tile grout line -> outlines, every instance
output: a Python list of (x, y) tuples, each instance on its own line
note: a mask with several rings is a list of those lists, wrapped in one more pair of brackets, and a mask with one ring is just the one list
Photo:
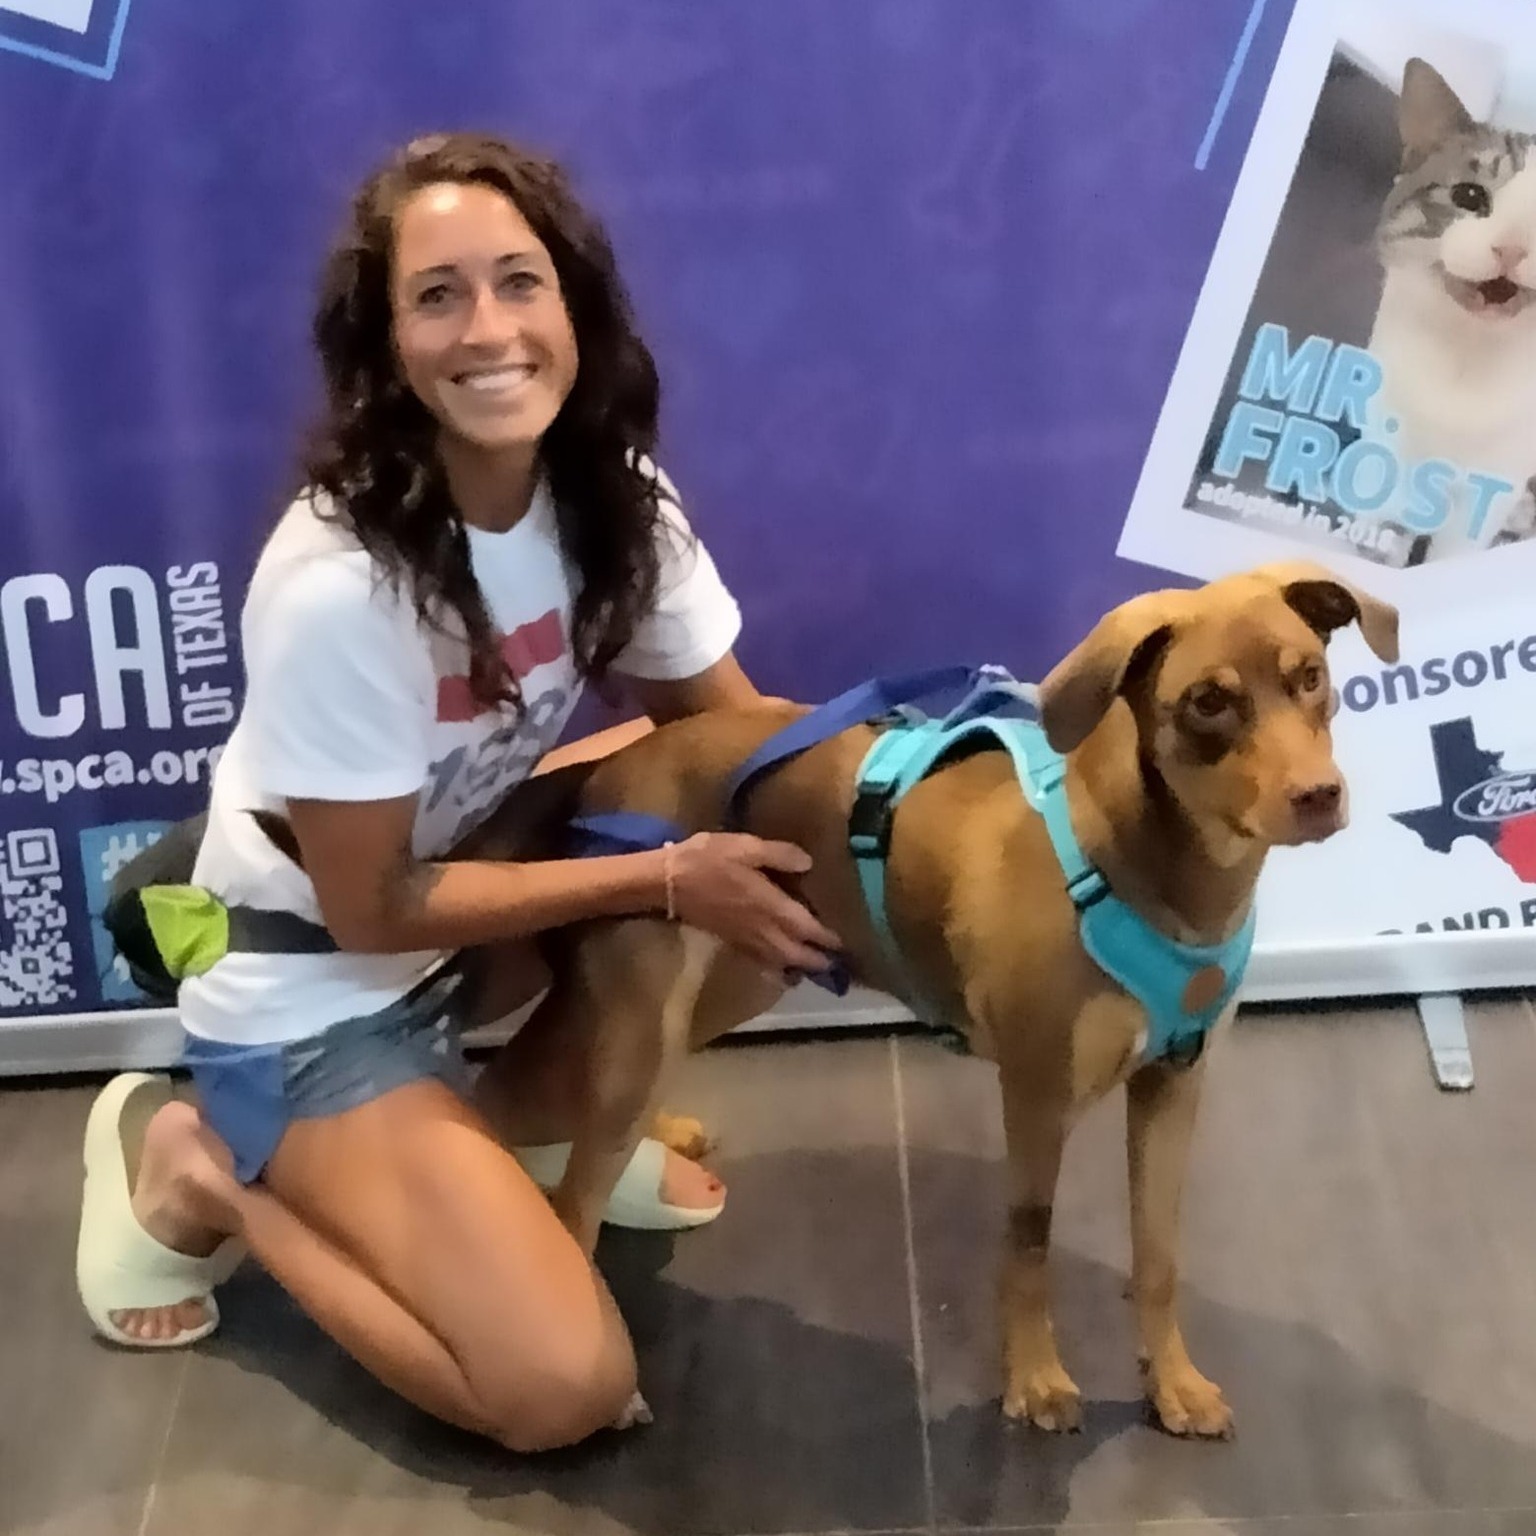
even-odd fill
[(180, 1371), (174, 1396), (169, 1409), (165, 1431), (153, 1467), (136, 1536), (146, 1536), (152, 1518), (159, 1483), (166, 1464), (171, 1438), (179, 1412), (191, 1366), (191, 1351), (183, 1350)]
[[(1536, 1506), (1486, 1508), (1401, 1508), (1353, 1511), (1323, 1515), (1304, 1513), (1222, 1516), (1163, 1516), (1136, 1520), (1134, 1529), (1154, 1532), (1163, 1529), (1202, 1531), (1209, 1525), (1212, 1533), (1238, 1527), (1260, 1528), (1307, 1522), (1310, 1528), (1319, 1519), (1336, 1523), (1360, 1521), (1393, 1522), (1445, 1517), (1522, 1515), (1536, 1513)], [(943, 1527), (939, 1536), (1049, 1536), (1064, 1529), (1057, 1521), (1050, 1524), (970, 1526)], [(1069, 1527), (1078, 1536), (1094, 1536), (1095, 1532), (1119, 1533), (1125, 1529), (1124, 1521), (1090, 1521)]]
[(926, 1391), (927, 1375), (916, 1259), (909, 1154), (898, 1036), (893, 1034), (888, 1038), (897, 1136), (898, 1172), (901, 1195), (911, 1334), (913, 1343), (913, 1369), (916, 1391), (916, 1402), (920, 1424), (922, 1465), (928, 1529), (936, 1529), (936, 1492)]

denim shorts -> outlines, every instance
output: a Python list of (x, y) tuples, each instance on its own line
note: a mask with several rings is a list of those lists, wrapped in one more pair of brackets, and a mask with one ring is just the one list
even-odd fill
[(341, 1021), (310, 1037), (270, 1044), (238, 1045), (187, 1036), (180, 1065), (189, 1070), (206, 1120), (234, 1153), (236, 1178), (246, 1185), (259, 1177), (292, 1120), (332, 1116), (360, 1106), (413, 1081), (436, 1078), (460, 1093), (467, 1091), (470, 1075), (462, 1050), (457, 992), (463, 975), (452, 963), (425, 980), (405, 996), (372, 1014)]

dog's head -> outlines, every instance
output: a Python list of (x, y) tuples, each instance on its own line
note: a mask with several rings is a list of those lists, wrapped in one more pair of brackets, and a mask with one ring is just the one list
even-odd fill
[(1040, 688), (1040, 717), (1055, 749), (1071, 753), (1117, 708), (1129, 710), (1135, 721), (1142, 771), (1155, 773), (1190, 818), (1219, 846), (1237, 838), (1263, 847), (1319, 841), (1339, 830), (1347, 820), (1346, 786), (1333, 757), (1330, 723), (1337, 705), (1324, 651), (1334, 631), (1355, 622), (1374, 654), (1389, 663), (1397, 660), (1397, 610), (1353, 587), (1319, 565), (1297, 562), (1268, 566), (1190, 591), (1155, 592), (1134, 599), (1109, 614), (1047, 677)]

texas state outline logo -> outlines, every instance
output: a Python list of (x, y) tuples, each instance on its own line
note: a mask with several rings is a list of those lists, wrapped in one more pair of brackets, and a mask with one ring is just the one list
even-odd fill
[(114, 75), (132, 0), (0, 0), (0, 49), (99, 80), (111, 80)]
[(1391, 814), (1392, 819), (1415, 833), (1429, 851), (1446, 855), (1463, 837), (1482, 841), (1526, 884), (1536, 884), (1536, 770), (1505, 767), (1503, 751), (1489, 750), (1480, 739), (1470, 716), (1433, 724), (1429, 732), (1439, 791), (1438, 802)]

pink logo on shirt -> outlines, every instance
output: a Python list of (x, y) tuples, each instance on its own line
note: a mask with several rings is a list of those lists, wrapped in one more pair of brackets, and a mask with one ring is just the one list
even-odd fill
[[(501, 653), (513, 678), (520, 682), (538, 667), (558, 660), (565, 654), (566, 644), (559, 609), (552, 609), (541, 617), (519, 626), (500, 640)], [(438, 685), (437, 718), (440, 723), (459, 723), (471, 721), (487, 711), (472, 696), (468, 675), (440, 678)]]

